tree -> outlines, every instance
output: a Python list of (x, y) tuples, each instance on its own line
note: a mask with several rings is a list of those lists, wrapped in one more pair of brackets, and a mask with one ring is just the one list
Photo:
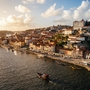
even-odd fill
[(62, 46), (66, 44), (67, 44), (68, 36), (66, 36), (62, 34), (55, 34), (57, 35), (53, 36), (53, 38), (52, 38), (56, 44), (58, 46), (64, 47)]

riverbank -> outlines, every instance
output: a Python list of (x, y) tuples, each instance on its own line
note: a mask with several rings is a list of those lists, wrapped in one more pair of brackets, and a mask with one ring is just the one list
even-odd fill
[(49, 58), (55, 60), (62, 61), (63, 62), (72, 64), (78, 66), (85, 68), (89, 71), (90, 71), (90, 60), (88, 59), (75, 59), (63, 57), (60, 57), (55, 55), (51, 55), (44, 53), (37, 52), (34, 50), (35, 51), (30, 50), (30, 53), (37, 54), (35, 55), (41, 54), (45, 56), (43, 57)]
[(49, 58), (56, 60), (62, 61), (63, 62), (72, 64), (78, 66), (85, 68), (89, 71), (90, 71), (90, 60), (84, 59), (67, 59), (58, 57), (46, 56)]
[(46, 54), (42, 53), (44, 54), (37, 52), (31, 50), (30, 52), (37, 55), (40, 54), (44, 55), (47, 59), (48, 58), (55, 60), (62, 61), (63, 62), (72, 64), (78, 66), (85, 68), (89, 71), (90, 71), (90, 60), (88, 59), (71, 59), (63, 57), (60, 57), (53, 55)]
[[(90, 60), (88, 59), (81, 59), (83, 58), (79, 59), (67, 58), (63, 56), (64, 57), (62, 57), (55, 55), (51, 55), (47, 53), (49, 52), (45, 53), (47, 52), (43, 53), (42, 53), (38, 51), (34, 50), (30, 50), (24, 49), (24, 51), (22, 49), (24, 48), (21, 48), (17, 50), (19, 51), (22, 52), (20, 51), (26, 52), (28, 55), (30, 53), (38, 55), (41, 54), (46, 57), (51, 59), (58, 60), (63, 62), (72, 64), (82, 67), (86, 68), (89, 72), (90, 70)], [(2, 48), (8, 49), (9, 47), (7, 45), (3, 46), (5, 45), (0, 45)], [(15, 50), (16, 50), (16, 49), (15, 48)], [(27, 52), (28, 52), (29, 53), (27, 53)]]

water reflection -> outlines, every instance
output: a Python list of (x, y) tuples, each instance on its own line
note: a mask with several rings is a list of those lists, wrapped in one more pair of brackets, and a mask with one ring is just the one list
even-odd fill
[(10, 50), (6, 49), (7, 52)]
[(15, 49), (14, 51), (14, 55), (17, 55), (17, 51)]
[[(55, 60), (52, 60), (48, 58), (41, 59), (43, 58), (36, 59), (36, 55), (30, 54), (23, 53), (25, 54), (18, 53), (18, 55), (17, 56), (17, 51), (12, 52), (10, 51), (7, 53), (5, 49), (0, 49), (0, 90), (90, 90), (90, 72), (89, 72), (85, 69), (74, 69), (74, 70), (69, 66), (73, 66), (69, 64), (67, 64), (64, 66), (61, 64), (58, 65)], [(46, 73), (50, 76), (50, 80), (49, 83), (48, 83), (43, 80), (38, 78), (36, 72)]]

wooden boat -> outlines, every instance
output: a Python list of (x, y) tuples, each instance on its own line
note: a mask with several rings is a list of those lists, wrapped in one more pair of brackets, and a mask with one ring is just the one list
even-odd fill
[(25, 53), (23, 52), (22, 50), (21, 54)]
[(58, 61), (55, 62), (59, 65), (66, 66), (66, 64), (64, 63), (62, 63)]
[(74, 70), (75, 70), (82, 69), (77, 67), (72, 66), (69, 66)]
[(55, 62), (59, 65), (61, 63), (57, 61)]
[(76, 68), (72, 66), (71, 68), (75, 70)]
[(28, 50), (26, 50), (26, 54), (30, 54), (30, 51)]
[(61, 63), (62, 66), (66, 66), (66, 64), (65, 63)]
[(38, 74), (36, 75), (40, 78), (45, 79), (43, 80), (48, 80), (49, 79), (49, 75), (47, 74), (36, 73)]

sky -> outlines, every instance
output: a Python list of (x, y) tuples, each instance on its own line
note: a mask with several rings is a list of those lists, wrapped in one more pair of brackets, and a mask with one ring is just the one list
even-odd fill
[(18, 30), (18, 31), (30, 29), (41, 28), (47, 27), (55, 25), (73, 25), (73, 21), (80, 21), (82, 19), (86, 20), (90, 20), (90, 0), (0, 0), (0, 30), (9, 30), (14, 31)]

